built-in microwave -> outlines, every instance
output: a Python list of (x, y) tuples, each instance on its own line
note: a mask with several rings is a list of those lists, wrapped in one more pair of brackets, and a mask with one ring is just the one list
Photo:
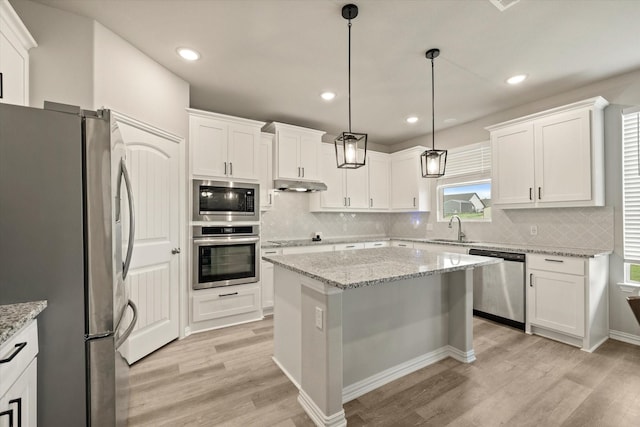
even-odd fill
[(244, 221), (259, 221), (259, 183), (248, 183), (221, 181), (193, 180), (193, 221), (223, 221), (227, 222)]

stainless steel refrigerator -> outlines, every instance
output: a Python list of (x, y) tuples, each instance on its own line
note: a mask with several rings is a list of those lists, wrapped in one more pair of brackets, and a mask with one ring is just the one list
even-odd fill
[[(38, 422), (40, 426), (104, 426), (125, 425), (128, 411), (128, 366), (118, 350), (134, 326), (136, 318), (135, 306), (127, 299), (124, 282), (132, 250), (134, 229), (133, 200), (128, 200), (126, 212), (120, 212), (121, 201), (131, 190), (122, 153), (113, 144), (109, 110), (89, 111), (54, 103), (45, 103), (45, 109), (0, 104), (0, 304), (47, 299), (49, 307), (38, 317), (39, 334), (38, 375)], [(129, 221), (127, 237), (122, 237), (122, 217)]]

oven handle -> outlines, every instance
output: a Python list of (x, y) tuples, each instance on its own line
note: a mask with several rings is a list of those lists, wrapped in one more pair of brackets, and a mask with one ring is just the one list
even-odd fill
[(228, 238), (194, 238), (193, 243), (197, 245), (204, 244), (224, 244), (231, 245), (239, 243), (248, 243), (257, 242), (261, 239), (258, 237), (234, 237), (230, 239)]

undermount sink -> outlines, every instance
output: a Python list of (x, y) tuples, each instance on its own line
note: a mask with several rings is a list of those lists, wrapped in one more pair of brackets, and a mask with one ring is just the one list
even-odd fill
[(455, 239), (429, 239), (432, 241), (437, 242), (456, 243), (476, 243), (476, 242), (464, 240), (463, 241), (459, 241)]

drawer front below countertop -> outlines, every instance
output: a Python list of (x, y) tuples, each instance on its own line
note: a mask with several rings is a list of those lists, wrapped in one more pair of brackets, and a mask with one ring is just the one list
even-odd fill
[(13, 359), (4, 363), (0, 363), (0, 396), (4, 395), (30, 363), (38, 353), (37, 321), (33, 320), (26, 325), (11, 338), (3, 344), (0, 350), (0, 360), (10, 359), (13, 354)]

